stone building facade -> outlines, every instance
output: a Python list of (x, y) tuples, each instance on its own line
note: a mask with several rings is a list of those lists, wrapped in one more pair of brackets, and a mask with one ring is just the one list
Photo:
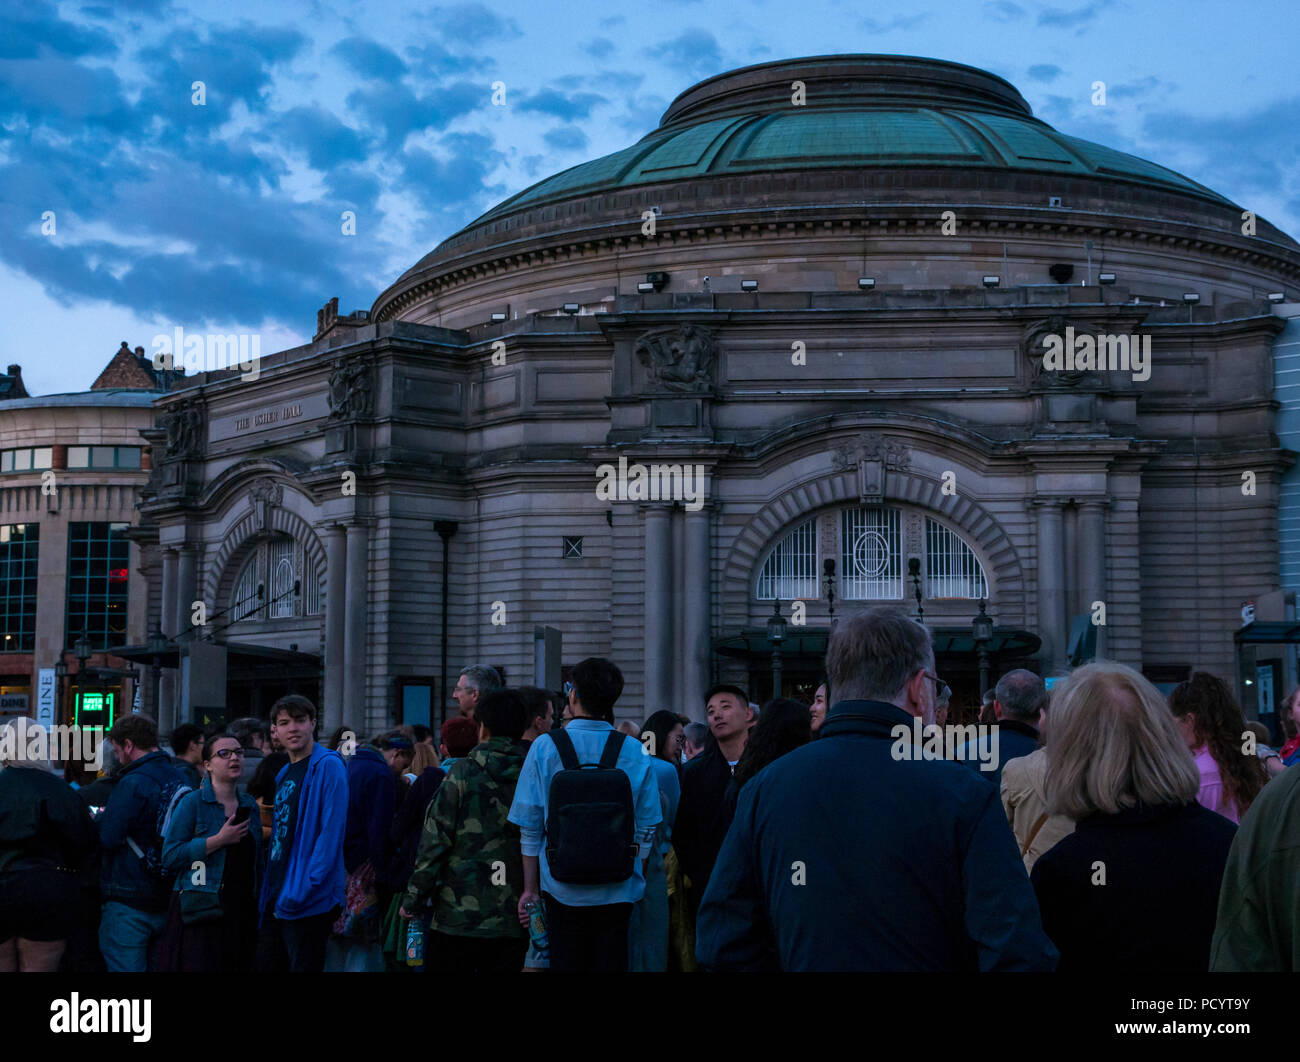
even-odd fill
[[(717, 678), (750, 683), (757, 698), (770, 690), (768, 617), (781, 609), (786, 687), (809, 693), (832, 618), (881, 600), (922, 609), (961, 697), (978, 696), (970, 623), (983, 599), (997, 627), (995, 668), (1024, 657), (1043, 672), (1059, 671), (1089, 626), (1100, 651), (1167, 681), (1199, 666), (1230, 676), (1241, 599), (1278, 588), (1278, 482), (1294, 460), (1274, 430), (1273, 342), (1283, 326), (1265, 295), (1297, 287), (1300, 246), (1262, 219), (1171, 170), (1051, 130), (1005, 80), (959, 64), (896, 57), (838, 56), (763, 64), (711, 78), (677, 97), (658, 128), (630, 148), (563, 172), (513, 197), (441, 244), (362, 311), (343, 317), (326, 305), (311, 344), (264, 357), (256, 381), (225, 371), (198, 376), (157, 403), (155, 474), (142, 507), (160, 575), (164, 631), (185, 631), (194, 601), (220, 620), (192, 637), (258, 648), (309, 682), (315, 656), (326, 721), (374, 728), (406, 713), (407, 686), (449, 689), (461, 665), (496, 663), (512, 683), (532, 679), (537, 626), (561, 630), (565, 665), (596, 653), (616, 660), (628, 678), (621, 713), (637, 719), (662, 706), (701, 716), (703, 689)], [(1053, 336), (1110, 352), (1111, 368), (1053, 364)], [(630, 474), (602, 491), (603, 466)], [(640, 492), (635, 465), (662, 490)], [(695, 470), (708, 484), (700, 499), (689, 494)]]
[[(151, 473), (150, 453), (139, 433), (153, 424), (152, 401), (166, 386), (139, 348), (132, 352), (125, 343), (86, 392), (31, 397), (15, 364), (0, 379), (0, 622), (0, 714), (25, 714), (49, 723), (74, 722), (78, 690), (95, 694), (94, 704), (111, 704), (115, 715), (130, 709), (137, 686), (126, 674), (130, 663), (112, 651), (145, 639), (147, 615), (158, 607), (157, 573), (149, 572), (132, 532), (139, 519), (136, 502)], [(107, 716), (88, 712), (80, 721), (89, 726), (107, 722)]]

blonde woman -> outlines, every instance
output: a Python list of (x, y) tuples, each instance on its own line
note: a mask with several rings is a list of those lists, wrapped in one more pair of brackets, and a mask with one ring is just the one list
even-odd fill
[(1046, 931), (1060, 951), (1060, 972), (1207, 972), (1219, 891), (1235, 825), (1196, 802), (1201, 780), (1192, 755), (1162, 695), (1135, 670), (1115, 662), (1098, 662), (1078, 669), (1053, 690), (1048, 734), (1046, 792), (1048, 813), (1065, 815), (1076, 823), (1076, 829), (1039, 858), (1031, 874)]
[(95, 829), (87, 808), (77, 794), (50, 769), (47, 731), (24, 716), (0, 726), (0, 972), (56, 972), (68, 940), (78, 928), (76, 921), (83, 906), (78, 879), (96, 845)]

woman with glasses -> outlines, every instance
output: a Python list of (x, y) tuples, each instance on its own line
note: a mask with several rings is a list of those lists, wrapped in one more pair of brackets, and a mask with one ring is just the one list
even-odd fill
[(176, 874), (176, 884), (155, 968), (165, 972), (252, 972), (255, 957), (258, 919), (257, 898), (264, 855), (261, 830), (249, 827), (260, 822), (256, 798), (238, 794), (236, 786), (243, 772), (243, 749), (238, 739), (228, 734), (217, 734), (206, 739), (201, 756), (206, 775), (200, 787), (178, 800), (165, 831), (162, 855), (165, 870)]

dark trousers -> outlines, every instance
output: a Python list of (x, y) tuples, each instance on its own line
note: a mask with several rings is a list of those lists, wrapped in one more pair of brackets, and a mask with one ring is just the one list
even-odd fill
[(482, 938), (430, 932), (426, 938), (425, 969), (428, 973), (460, 974), (521, 973), (528, 944), (527, 936), (516, 938)]
[(301, 919), (281, 919), (268, 912), (264, 919), (259, 946), (259, 972), (280, 973), (323, 973), (326, 957), (326, 946), (340, 910), (336, 906), (332, 911)]
[(549, 894), (543, 893), (549, 935), (551, 972), (611, 972), (626, 973), (628, 969), (628, 935), (632, 903), (622, 903), (585, 907), (563, 905)]

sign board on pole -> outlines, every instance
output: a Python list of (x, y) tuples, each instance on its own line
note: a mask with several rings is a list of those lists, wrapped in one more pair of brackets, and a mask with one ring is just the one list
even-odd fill
[(44, 727), (50, 727), (56, 724), (56, 693), (57, 685), (56, 674), (53, 668), (38, 670), (38, 684), (36, 722)]

